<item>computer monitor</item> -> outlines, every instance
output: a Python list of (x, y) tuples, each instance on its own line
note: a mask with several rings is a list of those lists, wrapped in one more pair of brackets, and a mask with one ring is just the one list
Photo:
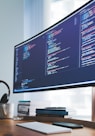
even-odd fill
[(13, 92), (15, 93), (28, 92), (41, 91), (65, 88), (68, 88), (84, 86), (90, 86), (95, 85), (95, 0), (91, 0), (80, 8), (57, 23), (47, 29), (27, 40), (19, 44), (14, 47), (14, 77), (13, 84), (14, 82)]

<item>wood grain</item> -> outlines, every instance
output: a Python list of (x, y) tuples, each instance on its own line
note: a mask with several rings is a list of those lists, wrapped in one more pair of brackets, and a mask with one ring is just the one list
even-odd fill
[[(17, 123), (27, 122), (30, 121), (34, 121), (32, 120), (26, 120), (20, 121), (16, 121), (9, 119), (3, 119), (5, 120), (0, 120), (0, 136), (47, 136), (44, 134), (40, 133), (27, 129), (16, 126)], [(64, 133), (58, 134), (48, 135), (51, 136), (95, 136), (95, 129), (86, 127), (85, 127), (81, 129), (73, 129), (71, 133)]]

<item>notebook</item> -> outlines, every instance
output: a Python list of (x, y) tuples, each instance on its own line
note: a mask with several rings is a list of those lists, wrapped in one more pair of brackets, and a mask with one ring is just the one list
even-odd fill
[(28, 122), (24, 123), (19, 123), (15, 125), (26, 128), (32, 130), (46, 134), (51, 134), (58, 133), (71, 132), (72, 130), (72, 129), (64, 127), (57, 126), (50, 124), (43, 123), (39, 122)]

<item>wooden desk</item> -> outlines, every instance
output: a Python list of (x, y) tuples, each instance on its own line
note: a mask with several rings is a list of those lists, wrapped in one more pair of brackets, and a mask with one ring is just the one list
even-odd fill
[[(44, 134), (40, 133), (30, 130), (16, 126), (16, 123), (25, 122), (27, 121), (16, 121), (9, 119), (3, 119), (5, 120), (0, 120), (0, 136), (47, 136)], [(51, 136), (95, 136), (95, 128), (83, 127), (85, 128), (79, 129), (73, 129), (71, 133), (64, 133), (58, 134), (48, 135)], [(33, 121), (32, 119), (31, 121)]]

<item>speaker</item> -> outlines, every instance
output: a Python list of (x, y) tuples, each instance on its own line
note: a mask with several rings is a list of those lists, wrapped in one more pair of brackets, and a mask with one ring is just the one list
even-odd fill
[(3, 94), (3, 95), (0, 100), (0, 103), (3, 104), (7, 103), (9, 101), (10, 91), (10, 87), (9, 86), (5, 81), (1, 80), (0, 79), (0, 83), (2, 83), (7, 87), (8, 91), (8, 93)]

